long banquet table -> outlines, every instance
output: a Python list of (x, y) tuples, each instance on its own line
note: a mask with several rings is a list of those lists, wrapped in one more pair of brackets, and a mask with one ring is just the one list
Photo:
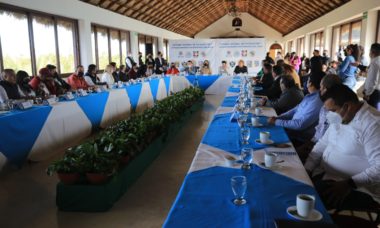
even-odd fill
[(105, 92), (90, 94), (85, 97), (80, 97), (70, 101), (61, 101), (56, 104), (49, 106), (35, 106), (25, 111), (17, 110), (4, 114), (0, 114), (0, 170), (6, 161), (19, 166), (28, 158), (35, 161), (43, 160), (54, 154), (54, 151), (60, 150), (79, 142), (91, 134), (92, 130), (98, 128), (104, 128), (117, 121), (128, 118), (132, 110), (139, 112), (153, 106), (156, 100), (160, 100), (173, 93), (179, 92), (188, 87), (196, 84), (202, 88), (208, 94), (224, 94), (232, 81), (232, 77), (215, 75), (207, 76), (200, 75), (198, 76), (168, 76), (161, 78), (155, 78), (148, 81), (113, 89)]
[[(217, 110), (197, 150), (191, 166), (165, 222), (163, 227), (275, 227), (274, 219), (294, 220), (285, 212), (288, 207), (295, 205), (296, 195), (301, 193), (312, 194), (316, 196), (316, 209), (322, 213), (323, 218), (320, 222), (333, 223), (316, 192), (293, 146), (289, 148), (278, 148), (264, 146), (255, 142), (259, 136), (259, 131), (270, 131), (271, 139), (276, 143), (286, 143), (291, 144), (283, 128), (265, 125), (268, 116), (276, 116), (275, 111), (269, 107), (263, 107), (263, 111), (259, 121), (265, 126), (258, 128), (250, 127), (251, 135), (249, 142), (250, 147), (254, 149), (254, 164), (250, 170), (242, 170), (240, 163), (231, 163), (227, 157), (232, 157), (238, 160), (242, 147), (239, 141), (240, 136), (238, 124), (229, 120), (239, 92), (237, 88), (230, 87), (221, 105)], [(231, 189), (230, 178), (237, 175), (244, 175), (247, 179), (247, 191), (246, 196), (247, 204), (242, 206), (233, 205), (233, 193)], [(281, 165), (270, 171), (257, 165), (264, 160), (265, 150), (279, 153), (278, 159), (284, 161)], [(235, 78), (232, 83), (239, 83), (239, 79)]]

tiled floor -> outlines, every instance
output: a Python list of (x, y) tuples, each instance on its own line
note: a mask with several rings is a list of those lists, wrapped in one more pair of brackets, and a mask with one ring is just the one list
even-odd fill
[(74, 213), (58, 211), (55, 205), (55, 187), (57, 181), (55, 177), (48, 177), (45, 172), (46, 167), (52, 160), (26, 165), (20, 170), (13, 170), (7, 169), (0, 173), (0, 228), (17, 227), (17, 228), (30, 227), (48, 228), (61, 227), (80, 228), (93, 227), (161, 227), (179, 190), (184, 177), (188, 170), (197, 147), (216, 109), (219, 105), (223, 96), (207, 96), (202, 110), (194, 114), (190, 120), (138, 180), (114, 206), (110, 211), (103, 213)]

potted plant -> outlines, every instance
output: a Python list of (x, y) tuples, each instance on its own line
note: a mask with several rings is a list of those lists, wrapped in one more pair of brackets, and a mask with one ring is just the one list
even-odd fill
[(89, 143), (82, 144), (81, 153), (82, 154), (81, 158), (82, 162), (86, 175), (88, 181), (92, 184), (101, 184), (107, 181), (110, 176), (114, 173), (117, 167), (117, 159), (114, 154), (111, 153), (112, 148), (104, 148), (104, 151), (99, 150), (98, 145), (94, 143), (89, 142)]
[(57, 173), (59, 179), (62, 183), (67, 184), (74, 184), (78, 182), (80, 180), (79, 163), (78, 159), (74, 157), (68, 156), (66, 156), (60, 160), (55, 161), (51, 164), (49, 165), (47, 169), (47, 173), (50, 177), (53, 173)]

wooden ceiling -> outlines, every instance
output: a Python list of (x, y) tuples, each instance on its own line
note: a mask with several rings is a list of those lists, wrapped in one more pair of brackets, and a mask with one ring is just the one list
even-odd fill
[[(192, 37), (228, 13), (228, 1), (232, 0), (132, 0), (80, 0), (96, 6), (101, 7), (126, 16), (187, 36)], [(239, 9), (239, 12), (244, 12), (248, 13), (262, 21), (284, 35), (285, 35), (350, 1), (351, 0), (236, 0), (236, 5)], [(228, 30), (232, 26), (229, 23)]]

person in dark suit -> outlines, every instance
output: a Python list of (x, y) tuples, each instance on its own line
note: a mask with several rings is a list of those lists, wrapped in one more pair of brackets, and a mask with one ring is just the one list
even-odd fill
[(274, 80), (272, 74), (272, 70), (273, 68), (271, 64), (269, 63), (265, 63), (263, 66), (263, 76), (257, 81), (257, 85), (262, 86), (264, 95), (269, 88), (270, 88), (273, 83)]
[(282, 92), (280, 98), (272, 100), (267, 101), (267, 100), (268, 99), (264, 98), (260, 101), (261, 105), (265, 105), (266, 102), (270, 102), (269, 103), (275, 110), (278, 115), (284, 113), (298, 105), (302, 100), (304, 96), (302, 92), (296, 84), (292, 76), (288, 75), (282, 75), (280, 81), (280, 85)]
[(160, 52), (158, 52), (158, 55), (155, 59), (155, 73), (157, 74), (161, 74), (165, 71), (164, 70), (163, 68), (166, 63), (165, 64), (165, 60), (162, 56), (162, 53)]
[(237, 66), (235, 67), (234, 72), (235, 76), (237, 74), (249, 73), (248, 72), (247, 66), (244, 65), (244, 61), (243, 60), (239, 60), (239, 62)]
[(274, 80), (271, 87), (267, 90), (265, 95), (271, 100), (274, 100), (280, 98), (282, 91), (281, 92), (280, 82), (281, 76), (283, 73), (283, 68), (280, 66), (276, 65), (273, 67), (272, 74)]

